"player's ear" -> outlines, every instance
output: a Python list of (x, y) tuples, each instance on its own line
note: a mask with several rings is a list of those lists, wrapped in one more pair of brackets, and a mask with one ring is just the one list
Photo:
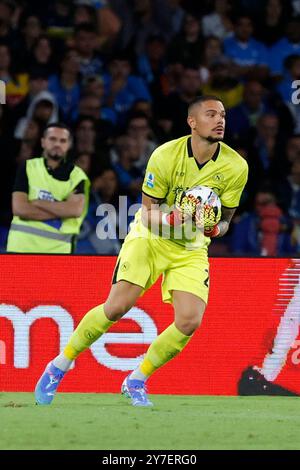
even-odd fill
[(195, 118), (192, 116), (190, 115), (187, 117), (187, 121), (188, 125), (192, 128), (190, 129), (195, 129), (196, 125)]

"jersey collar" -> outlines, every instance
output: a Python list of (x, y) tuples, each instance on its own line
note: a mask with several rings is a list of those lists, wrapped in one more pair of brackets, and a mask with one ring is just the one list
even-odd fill
[(74, 165), (70, 160), (66, 159), (62, 160), (59, 166), (55, 169), (50, 168), (47, 164), (46, 158), (44, 157), (43, 156), (44, 162), (44, 164), (46, 169), (49, 174), (50, 175), (56, 179), (63, 181), (67, 181), (69, 179), (71, 171), (73, 170), (74, 166)]
[(191, 136), (190, 136), (187, 141), (187, 147), (188, 157), (190, 158), (194, 158), (197, 165), (200, 170), (204, 165), (205, 165), (211, 160), (216, 161), (219, 155), (220, 149), (220, 144), (219, 142), (216, 150), (211, 159), (201, 164), (196, 160), (193, 154), (191, 142)]

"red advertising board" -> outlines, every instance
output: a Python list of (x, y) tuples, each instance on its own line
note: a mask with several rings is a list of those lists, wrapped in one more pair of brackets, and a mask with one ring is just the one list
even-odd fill
[[(271, 347), (283, 314), (294, 293), (294, 287), (288, 291), (285, 304), (278, 296), (281, 278), (294, 263), (288, 259), (210, 259), (211, 289), (209, 303), (201, 326), (183, 352), (154, 374), (149, 381), (150, 393), (236, 395), (237, 383), (242, 371), (249, 365), (260, 365)], [(86, 311), (104, 301), (109, 291), (115, 257), (24, 255), (2, 255), (0, 266), (0, 391), (32, 391), (46, 363), (57, 354)], [(136, 366), (154, 338), (173, 321), (172, 305), (162, 303), (159, 281), (138, 302), (136, 306), (104, 336), (77, 359), (74, 369), (68, 373), (59, 390), (67, 392), (118, 392), (124, 376)], [(292, 346), (276, 383), (300, 393), (300, 376), (297, 341)]]

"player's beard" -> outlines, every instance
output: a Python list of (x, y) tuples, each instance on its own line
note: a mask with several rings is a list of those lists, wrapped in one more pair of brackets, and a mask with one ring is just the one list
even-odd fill
[(223, 137), (219, 137), (207, 136), (206, 139), (209, 143), (216, 143), (220, 141), (223, 141), (224, 137), (223, 135)]

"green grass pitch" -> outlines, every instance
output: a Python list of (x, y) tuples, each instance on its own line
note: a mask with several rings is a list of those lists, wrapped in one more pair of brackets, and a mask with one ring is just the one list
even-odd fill
[(126, 398), (115, 394), (59, 394), (51, 406), (35, 406), (32, 393), (0, 393), (0, 449), (95, 449), (102, 450), (125, 449), (163, 450), (238, 449), (300, 449), (299, 430), (300, 420), (299, 399), (295, 397), (237, 397), (203, 396), (179, 396), (151, 395), (155, 407), (142, 409), (132, 407)]

